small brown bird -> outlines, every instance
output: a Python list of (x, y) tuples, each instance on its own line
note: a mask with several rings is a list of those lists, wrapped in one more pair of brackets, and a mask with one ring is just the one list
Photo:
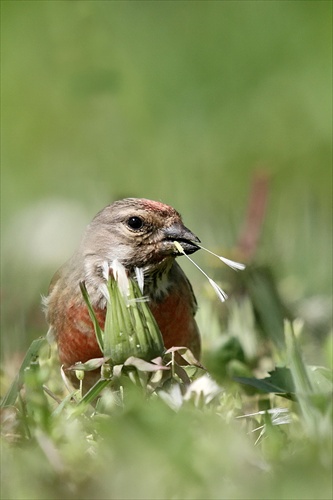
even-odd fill
[(84, 281), (101, 328), (104, 327), (106, 308), (105, 286), (106, 280), (103, 270), (116, 259), (125, 267), (130, 275), (134, 275), (135, 267), (142, 268), (144, 273), (144, 295), (150, 299), (148, 303), (161, 331), (166, 348), (177, 346), (187, 346), (198, 359), (200, 355), (200, 336), (194, 317), (197, 307), (191, 284), (175, 260), (179, 254), (173, 242), (178, 241), (187, 255), (200, 249), (194, 242), (201, 242), (191, 231), (184, 226), (180, 214), (173, 208), (162, 203), (145, 199), (128, 198), (117, 201), (101, 210), (87, 227), (79, 248), (68, 262), (64, 264), (54, 276), (51, 282), (48, 296), (45, 300), (46, 317), (50, 327), (49, 335), (57, 341), (60, 360), (65, 369), (80, 361), (84, 362), (102, 355), (96, 340), (94, 329), (81, 293), (79, 282)]

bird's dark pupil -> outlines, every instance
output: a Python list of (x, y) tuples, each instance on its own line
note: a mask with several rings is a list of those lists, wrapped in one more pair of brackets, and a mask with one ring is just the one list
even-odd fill
[(130, 217), (127, 222), (128, 226), (133, 229), (140, 229), (143, 225), (143, 221), (140, 217), (132, 216), (134, 217)]

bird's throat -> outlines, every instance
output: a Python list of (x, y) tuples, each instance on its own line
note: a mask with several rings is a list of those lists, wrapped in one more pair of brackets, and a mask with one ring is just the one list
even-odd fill
[(170, 274), (172, 267), (175, 263), (174, 258), (169, 258), (158, 264), (160, 265), (149, 268), (144, 269), (144, 288), (143, 295), (148, 296), (152, 302), (159, 302), (163, 300), (168, 294), (170, 289), (172, 285), (172, 281), (170, 279)]

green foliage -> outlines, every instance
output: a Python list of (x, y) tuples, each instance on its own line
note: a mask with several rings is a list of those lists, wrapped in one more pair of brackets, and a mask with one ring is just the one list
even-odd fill
[(293, 380), (289, 369), (284, 367), (282, 368), (277, 368), (273, 371), (269, 372), (269, 376), (262, 379), (255, 378), (239, 377), (234, 377), (234, 380), (255, 387), (259, 391), (266, 393), (274, 393), (284, 395), (290, 397), (295, 392)]
[[(2, 437), (3, 478), (2, 489), (5, 499), (92, 498), (212, 498), (330, 498), (331, 493), (332, 439), (332, 374), (329, 370), (305, 366), (291, 323), (285, 323), (286, 351), (287, 367), (277, 368), (265, 378), (238, 378), (239, 382), (251, 384), (255, 390), (250, 397), (239, 385), (225, 379), (225, 387), (220, 386), (206, 373), (192, 364), (180, 367), (173, 356), (165, 365), (154, 365), (138, 358), (129, 358), (124, 364), (124, 369), (116, 369), (109, 380), (101, 380), (84, 396), (77, 390), (68, 390), (60, 383), (56, 394), (47, 387), (59, 376), (59, 368), (55, 366), (49, 350), (42, 349), (38, 362), (30, 357), (30, 363), (24, 362), (22, 389), (13, 397), (4, 399)], [(11, 482), (12, 472), (24, 467), (15, 482)], [(186, 350), (172, 349), (167, 354), (177, 353), (186, 357)], [(292, 394), (292, 401), (279, 397)], [(188, 362), (193, 363), (193, 358), (187, 357)]]
[(41, 347), (45, 342), (45, 338), (41, 338), (33, 341), (25, 356), (19, 371), (12, 383), (1, 403), (1, 407), (11, 406), (16, 403), (17, 396), (22, 387), (23, 383), (24, 375), (24, 371), (29, 368), (31, 364), (37, 361), (39, 353)]

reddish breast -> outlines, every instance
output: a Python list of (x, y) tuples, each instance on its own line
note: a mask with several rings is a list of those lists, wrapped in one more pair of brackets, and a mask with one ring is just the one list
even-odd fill
[[(90, 359), (103, 356), (97, 343), (95, 332), (87, 309), (85, 305), (77, 307), (70, 305), (66, 312), (62, 326), (59, 330), (58, 342), (58, 346), (60, 361), (66, 368), (78, 362), (85, 362)], [(106, 311), (99, 309), (95, 311), (99, 323), (102, 329), (104, 328), (105, 317)]]
[(185, 346), (192, 350), (193, 354), (198, 358), (200, 354), (200, 340), (198, 328), (193, 315), (193, 311), (191, 305), (188, 300), (178, 293), (170, 293), (161, 303), (154, 303), (150, 304), (150, 308), (158, 324), (163, 336), (165, 347), (168, 348), (176, 346)]
[[(177, 346), (185, 346), (191, 349), (195, 356), (199, 358), (200, 352), (200, 340), (198, 328), (193, 316), (193, 311), (189, 301), (184, 298), (179, 292), (169, 294), (163, 301), (156, 303), (151, 303), (150, 308), (160, 328), (166, 348)], [(97, 343), (95, 332), (87, 309), (85, 305), (79, 306), (69, 305), (63, 319), (62, 325), (58, 329), (58, 345), (60, 361), (66, 367), (71, 366), (77, 362), (85, 362), (90, 359), (101, 357), (102, 354)], [(101, 328), (104, 329), (106, 310), (97, 309), (95, 312)]]

